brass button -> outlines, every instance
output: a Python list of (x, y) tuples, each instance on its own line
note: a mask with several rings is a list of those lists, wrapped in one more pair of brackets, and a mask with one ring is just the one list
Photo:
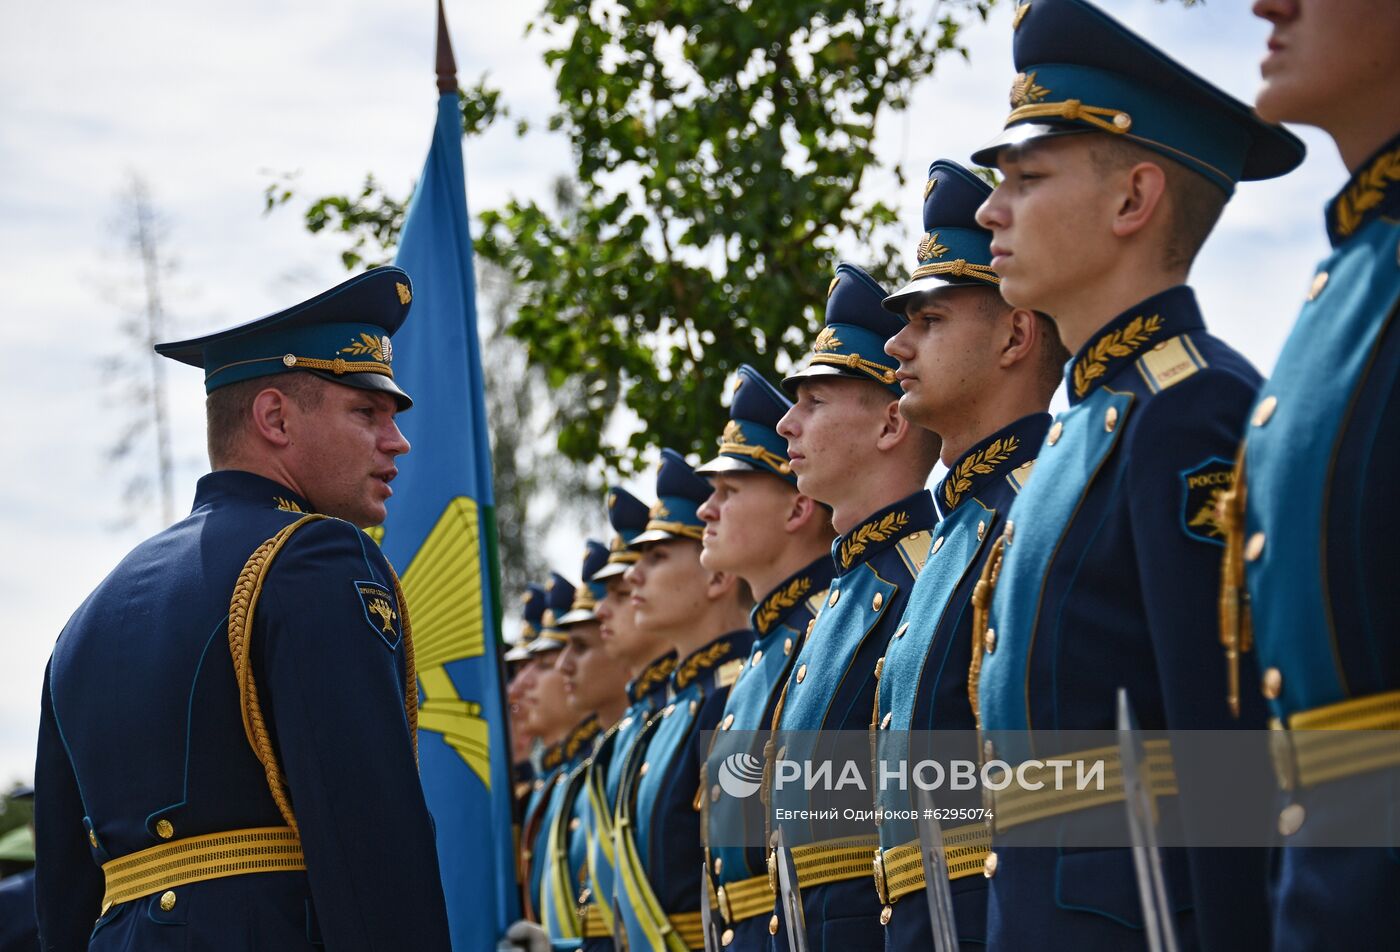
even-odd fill
[(1294, 835), (1301, 827), (1305, 819), (1305, 810), (1301, 804), (1294, 803), (1283, 809), (1279, 815), (1278, 824), (1279, 833), (1286, 837)]
[[(717, 802), (721, 795), (721, 787), (717, 784), (712, 786), (710, 793), (710, 798), (712, 802)], [(718, 870), (716, 870), (717, 874)]]
[(736, 716), (732, 713), (729, 713), (725, 718), (721, 728), (728, 731), (734, 722)]
[(876, 592), (873, 597), (872, 602), (872, 610), (879, 611), (883, 603), (884, 599), (882, 593)]
[(169, 912), (176, 906), (176, 894), (172, 891), (168, 890), (161, 895), (159, 902), (160, 908), (164, 911)]
[(1116, 427), (1118, 421), (1119, 415), (1117, 408), (1113, 406), (1109, 406), (1106, 411), (1104, 421), (1104, 426), (1105, 432), (1112, 433)]
[(937, 554), (944, 542), (944, 537), (940, 536), (934, 540), (930, 555)]
[(805, 634), (810, 635), (814, 627), (816, 619), (814, 616), (808, 623), (805, 630)]
[(639, 769), (639, 776), (645, 776), (649, 769), (649, 762), (644, 762)]
[(756, 667), (761, 661), (763, 654), (762, 649), (755, 651), (750, 660), (750, 667)]
[(768, 928), (770, 935), (776, 935), (779, 928), (779, 918), (776, 913), (770, 917)]
[(735, 934), (733, 929), (729, 928), (724, 931), (721, 937), (721, 945), (725, 947), (729, 946), (732, 942)]
[(1245, 547), (1244, 554), (1246, 561), (1251, 562), (1257, 561), (1263, 551), (1265, 544), (1265, 534), (1261, 532), (1255, 532), (1248, 540)]
[[(777, 759), (781, 761), (787, 759), (786, 755), (788, 750), (787, 746), (783, 745), (778, 752)], [(776, 839), (769, 845), (776, 847)], [(776, 836), (775, 832), (774, 836)]]
[(877, 661), (874, 671), (875, 680), (879, 680), (882, 674), (884, 661), (884, 657), (880, 657)]
[(984, 877), (990, 879), (996, 874), (998, 860), (996, 852), (989, 852), (984, 860), (983, 869), (983, 873)]
[(1270, 667), (1264, 672), (1262, 680), (1262, 693), (1265, 698), (1271, 700), (1277, 699), (1281, 695), (1282, 681), (1281, 671), (1275, 667)]
[(668, 718), (673, 713), (675, 705), (673, 703), (667, 705), (663, 710), (662, 714), (663, 718)]
[(722, 858), (716, 857), (713, 861), (713, 869), (715, 876), (720, 876), (722, 869)]
[(882, 908), (879, 919), (882, 926), (887, 926), (891, 920), (892, 916), (892, 906), (887, 905)]
[(1321, 294), (1328, 282), (1329, 276), (1328, 272), (1323, 271), (1316, 274), (1310, 287), (1307, 297), (1307, 301), (1313, 301)]
[(88, 832), (88, 838), (91, 845), (94, 849), (98, 848), (98, 843), (95, 831), (90, 829)]
[(839, 589), (833, 589), (830, 594), (828, 600), (828, 607), (834, 607), (837, 603), (839, 599), (840, 593)]
[(1256, 408), (1252, 418), (1252, 422), (1255, 427), (1262, 427), (1268, 422), (1277, 406), (1278, 400), (1276, 396), (1270, 395), (1260, 402)]
[(989, 654), (994, 653), (997, 641), (997, 637), (994, 629), (988, 628), (984, 635), (984, 641), (985, 651)]
[(579, 818), (575, 817), (569, 821), (569, 828), (570, 832), (575, 832), (579, 829), (581, 822)]
[(880, 722), (881, 729), (887, 729), (892, 721), (893, 711), (887, 712)]
[(801, 684), (805, 679), (807, 669), (807, 665), (805, 664), (800, 665), (796, 675), (796, 681)]
[(158, 836), (163, 839), (169, 839), (173, 837), (174, 833), (173, 825), (166, 819), (159, 819), (155, 826), (155, 830)]
[[(793, 642), (791, 638), (785, 638), (783, 651), (785, 656), (790, 654), (793, 647)], [(808, 631), (810, 634), (811, 624), (809, 621)]]
[(906, 633), (909, 626), (909, 622), (903, 622), (896, 631), (894, 635), (896, 639), (902, 638)]
[(1046, 444), (1053, 447), (1058, 441), (1063, 431), (1063, 424), (1057, 420), (1051, 427), (1046, 438)]
[(984, 762), (989, 762), (995, 758), (995, 750), (993, 742), (990, 738), (984, 741), (983, 748)]
[(1014, 529), (1014, 522), (1008, 521), (1005, 527), (1003, 535), (1004, 541), (1004, 545), (1008, 545), (1012, 544)]
[(533, 788), (536, 791), (542, 790), (545, 784), (542, 778), (534, 781)]
[(984, 520), (979, 520), (977, 531), (977, 538), (980, 542), (984, 538), (986, 530), (986, 524)]
[(695, 715), (698, 709), (698, 701), (692, 699), (689, 703), (689, 712), (691, 716)]

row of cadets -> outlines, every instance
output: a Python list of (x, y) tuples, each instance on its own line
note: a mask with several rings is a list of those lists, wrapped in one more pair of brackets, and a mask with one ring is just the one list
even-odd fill
[[(905, 317), (907, 323), (884, 347), (898, 362), (901, 413), (912, 422), (940, 434), (947, 473), (933, 491), (940, 518), (930, 552), (882, 662), (877, 666), (878, 696), (872, 726), (878, 760), (915, 762), (907, 743), (907, 731), (960, 731), (973, 738), (975, 723), (966, 685), (972, 652), (974, 588), (1011, 505), (1028, 478), (1051, 421), (1047, 410), (1067, 357), (1053, 323), (1045, 315), (1009, 305), (1000, 297), (999, 279), (991, 270), (991, 234), (976, 223), (975, 215), (992, 190), (984, 181), (951, 160), (933, 162), (924, 190), (923, 233), (910, 283), (883, 301), (886, 308)], [(930, 948), (934, 945), (926, 903), (918, 893), (925, 887), (916, 826), (908, 820), (884, 821), (873, 867), (887, 950)], [(987, 880), (982, 875), (990, 835), (980, 820), (942, 830), (960, 942), (985, 942)], [(911, 800), (891, 788), (876, 805), (884, 810), (907, 811)], [(938, 808), (980, 807), (978, 796), (941, 795)], [(975, 738), (966, 751), (934, 751), (942, 758), (977, 759)]]
[[(1244, 690), (1266, 698), (1273, 725), (1280, 729), (1367, 730), (1345, 746), (1336, 734), (1324, 735), (1329, 754), (1348, 746), (1348, 767), (1342, 774), (1319, 780), (1317, 757), (1304, 757), (1305, 744), (1276, 744), (1281, 791), (1277, 823), (1284, 840), (1270, 902), (1275, 950), (1385, 947), (1400, 930), (1400, 853), (1395, 836), (1400, 827), (1400, 741), (1400, 592), (1389, 547), (1400, 528), (1400, 503), (1391, 481), (1400, 468), (1400, 320), (1400, 55), (1400, 4), (1383, 0), (1255, 0), (1254, 13), (1273, 24), (1255, 108), (1267, 119), (1317, 125), (1334, 140), (1351, 177), (1327, 205), (1325, 221), (1332, 251), (1311, 276), (1304, 305), (1250, 416), (1227, 520), (1232, 535), (1226, 566), (1225, 640), (1244, 651), (1252, 639), (1262, 679)], [(1340, 824), (1359, 818), (1391, 833), (1388, 842), (1371, 848), (1318, 848)]]
[(630, 949), (688, 949), (702, 945), (699, 903), (703, 855), (701, 850), (698, 777), (701, 733), (718, 726), (728, 690), (748, 656), (752, 638), (746, 622), (753, 602), (746, 585), (732, 573), (708, 571), (700, 562), (703, 523), (697, 512), (711, 490), (677, 452), (663, 449), (657, 479), (657, 498), (645, 531), (633, 540), (641, 556), (625, 573), (638, 624), (673, 647), (679, 659), (668, 683), (668, 704), (650, 718), (624, 761), (614, 814), (615, 894), (622, 929)]
[(627, 670), (604, 646), (596, 607), (605, 590), (604, 583), (591, 580), (607, 563), (609, 551), (601, 542), (587, 541), (582, 568), (583, 583), (576, 589), (570, 610), (556, 621), (568, 640), (555, 665), (561, 673), (566, 701), (576, 717), (587, 717), (595, 730), (574, 735), (575, 750), (565, 749), (566, 771), (556, 783), (547, 819), (540, 908), (541, 920), (555, 948), (579, 948), (585, 939), (600, 940), (611, 939), (588, 885), (587, 863), (591, 818), (585, 781), (597, 747), (604, 735), (596, 728), (619, 723), (627, 706)]
[[(941, 451), (939, 436), (900, 415), (896, 362), (884, 352), (887, 342), (904, 328), (904, 322), (881, 305), (888, 294), (865, 271), (843, 262), (829, 287), (824, 327), (814, 341), (809, 364), (782, 382), (796, 403), (779, 422), (799, 491), (830, 507), (837, 536), (832, 545), (835, 576), (782, 691), (771, 726), (794, 740), (868, 730), (875, 703), (876, 668), (898, 626), (918, 573), (932, 547), (936, 516), (931, 495), (924, 487)], [(881, 905), (870, 883), (875, 837), (837, 837), (823, 822), (783, 826), (784, 839), (792, 848), (810, 949), (847, 950), (882, 948)], [(820, 761), (824, 755), (806, 740), (804, 749), (771, 751), (777, 759)], [(807, 805), (786, 800), (805, 797), (790, 790), (774, 792), (774, 810)], [(769, 926), (776, 943), (784, 942), (780, 903), (775, 903)]]
[(779, 692), (787, 680), (808, 628), (826, 597), (833, 571), (830, 551), (833, 534), (829, 509), (798, 490), (778, 423), (793, 404), (751, 366), (739, 367), (728, 423), (720, 437), (718, 456), (696, 470), (711, 481), (712, 492), (697, 514), (705, 521), (701, 561), (706, 569), (738, 575), (759, 598), (749, 618), (755, 639), (751, 652), (730, 692), (701, 773), (702, 821), (706, 863), (722, 928), (719, 936), (721, 947), (738, 949), (767, 947), (774, 896), (767, 871), (767, 848), (730, 845), (740, 836), (761, 841), (765, 832), (764, 799), (725, 796), (717, 781), (724, 762), (738, 755), (752, 767), (762, 762), (763, 748), (753, 742), (754, 733), (770, 727)]
[[(1281, 176), (1302, 162), (1303, 144), (1082, 0), (1031, 0), (1016, 11), (1011, 109), (1002, 135), (972, 158), (1000, 170), (1003, 180), (977, 214), (992, 234), (993, 265), (1008, 303), (1053, 314), (1063, 343), (1074, 353), (1065, 373), (1070, 409), (1055, 419), (983, 574), (995, 587), (988, 623), (976, 634), (972, 700), (985, 733), (983, 756), (1016, 764), (1031, 757), (1023, 732), (1113, 729), (1116, 691), (1125, 686), (1144, 730), (1263, 728), (1263, 699), (1247, 694), (1236, 712), (1226, 700), (1227, 668), (1216, 636), (1222, 534), (1212, 489), (1227, 480), (1261, 378), (1241, 355), (1209, 333), (1187, 279), (1192, 262), (1238, 182)], [(1081, 950), (1144, 948), (1145, 938), (1129, 848), (1017, 848), (1017, 836), (1049, 826), (1068, 838), (1114, 811), (1123, 820), (1120, 802), (1098, 807), (1084, 797), (992, 796), (993, 842), (983, 870), (989, 885), (986, 945), (995, 951), (1041, 947), (1051, 935), (1057, 947)], [(1190, 948), (1267, 948), (1266, 850), (1192, 849), (1162, 851), (1175, 928)], [(1193, 824), (1175, 792), (1201, 792), (1219, 778), (1197, 772), (1175, 749), (1175, 770), (1152, 775), (1165, 823)], [(1075, 753), (1039, 749), (1038, 757)]]

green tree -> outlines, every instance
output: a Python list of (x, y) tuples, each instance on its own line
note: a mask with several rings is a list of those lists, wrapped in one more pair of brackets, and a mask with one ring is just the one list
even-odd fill
[[(881, 167), (872, 150), (878, 122), (907, 107), (912, 90), (947, 52), (967, 55), (958, 34), (969, 18), (985, 17), (995, 0), (821, 0), (634, 0), (608, 5), (579, 0), (546, 0), (538, 27), (552, 40), (545, 57), (555, 74), (559, 105), (549, 124), (570, 142), (576, 171), (571, 189), (550, 203), (520, 198), (481, 214), (477, 254), (503, 268), (521, 291), (518, 309), (508, 328), (557, 393), (551, 403), (558, 448), (567, 459), (633, 471), (639, 451), (658, 444), (707, 453), (723, 425), (722, 390), (727, 374), (745, 361), (768, 373), (799, 360), (817, 326), (839, 246), (862, 248), (860, 263), (887, 281), (898, 277), (900, 256), (889, 239), (894, 209), (859, 197), (862, 186)], [(371, 177), (358, 195), (318, 198), (307, 211), (307, 228), (349, 235), (348, 267), (366, 263), (395, 241), (405, 202), (391, 199)], [(508, 111), (481, 81), (463, 93), (464, 132), (477, 131)], [(288, 201), (293, 190), (277, 183), (268, 189), (269, 208)], [(624, 406), (640, 425), (610, 446), (605, 437), (630, 421)]]

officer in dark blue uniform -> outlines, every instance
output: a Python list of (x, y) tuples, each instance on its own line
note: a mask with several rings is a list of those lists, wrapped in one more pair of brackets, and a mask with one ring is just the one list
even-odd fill
[[(1389, 478), (1400, 469), (1400, 328), (1400, 126), (1394, 109), (1355, 108), (1373, 94), (1394, 102), (1395, 49), (1400, 48), (1400, 4), (1352, 3), (1327, 8), (1262, 0), (1253, 9), (1274, 25), (1256, 108), (1269, 119), (1318, 125), (1333, 137), (1351, 176), (1325, 209), (1332, 252), (1317, 268), (1296, 324), (1249, 418), (1242, 460), (1229, 507), (1224, 641), (1236, 652), (1255, 646), (1262, 681), (1240, 688), (1266, 697), (1275, 728), (1277, 775), (1285, 790), (1276, 821), (1283, 843), (1272, 901), (1274, 949), (1377, 948), (1394, 943), (1400, 931), (1400, 805), (1400, 700), (1400, 596), (1388, 547), (1400, 528), (1400, 505)], [(1323, 848), (1342, 841), (1336, 828), (1360, 820), (1369, 829), (1389, 829), (1385, 846), (1369, 849)], [(1340, 735), (1297, 734), (1310, 729), (1369, 731), (1345, 742)]]
[(675, 651), (636, 623), (630, 588), (623, 575), (641, 554), (630, 544), (646, 530), (650, 508), (621, 487), (612, 487), (607, 494), (608, 517), (614, 532), (606, 565), (590, 577), (605, 588), (593, 611), (600, 623), (604, 647), (633, 674), (626, 687), (628, 706), (621, 719), (603, 732), (585, 773), (585, 787), (589, 804), (588, 883), (590, 897), (609, 938), (585, 938), (585, 949), (602, 951), (614, 948), (612, 937), (624, 928), (616, 916), (616, 865), (613, 819), (622, 783), (622, 771), (631, 750), (652, 715), (666, 704), (667, 685), (676, 663)]
[[(1233, 717), (1224, 697), (1227, 674), (1214, 631), (1222, 532), (1217, 513), (1218, 490), (1228, 485), (1232, 455), (1260, 378), (1246, 360), (1208, 332), (1186, 279), (1191, 262), (1238, 181), (1282, 175), (1302, 161), (1302, 143), (1184, 68), (1083, 0), (1034, 0), (1017, 11), (1011, 110), (1003, 135), (973, 158), (1000, 167), (1004, 179), (977, 216), (993, 233), (993, 264), (1008, 302), (1052, 314), (1074, 358), (1065, 369), (1070, 409), (1055, 420), (984, 574), (996, 582), (989, 623), (978, 632), (974, 699), (989, 740), (988, 758), (1019, 763), (1029, 758), (1025, 735), (998, 732), (1113, 729), (1116, 691), (1125, 686), (1145, 730), (1263, 727), (1263, 713), (1256, 699)], [(1021, 949), (1053, 940), (1060, 948), (1120, 950), (1144, 945), (1132, 857), (1126, 848), (1093, 848), (1074, 843), (1075, 832), (1108, 815), (1123, 827), (1121, 782), (1111, 788), (1118, 801), (1056, 793), (994, 797), (994, 842), (984, 870), (991, 880), (987, 941), (996, 949)], [(1263, 851), (1195, 848), (1163, 857), (1170, 905), (1185, 945), (1212, 948), (1260, 948), (1266, 940)], [(1219, 776), (1189, 775), (1178, 755), (1175, 769), (1153, 774), (1165, 818), (1180, 815), (1190, 835), (1189, 798), (1178, 812), (1172, 793), (1218, 789)], [(1003, 850), (1003, 844), (1037, 829), (1059, 830), (1060, 849)], [(1075, 752), (1037, 749), (1040, 757)]]
[[(975, 722), (966, 687), (972, 640), (972, 591), (1013, 500), (1028, 478), (1050, 422), (1047, 409), (1067, 357), (1052, 321), (1042, 315), (1005, 305), (989, 265), (991, 234), (977, 225), (974, 215), (992, 188), (954, 161), (933, 162), (924, 190), (923, 233), (911, 282), (883, 303), (908, 322), (884, 347), (899, 363), (902, 413), (915, 423), (940, 434), (947, 473), (933, 493), (940, 517), (929, 559), (918, 576), (902, 620), (880, 666), (876, 719), (878, 752), (891, 764), (908, 758), (904, 735), (909, 731), (974, 731)], [(916, 828), (912, 821), (883, 822), (875, 878), (886, 921), (886, 949), (931, 948), (934, 942), (926, 904), (918, 893), (925, 886)], [(984, 823), (974, 819), (943, 828), (959, 942), (981, 944), (985, 939), (986, 879), (981, 875), (989, 839)], [(882, 791), (880, 806), (897, 813), (912, 806), (907, 795)], [(980, 799), (939, 796), (939, 809), (979, 808)], [(961, 756), (976, 759), (975, 740)]]
[[(569, 771), (557, 794), (561, 805), (551, 810), (541, 902), (541, 918), (556, 949), (582, 949), (586, 940), (611, 945), (611, 938), (588, 883), (587, 857), (594, 830), (585, 781), (597, 746), (603, 739), (601, 732), (588, 744), (586, 752)], [(627, 704), (625, 667), (604, 651), (595, 610), (598, 600), (606, 594), (604, 582), (586, 582), (577, 587), (572, 607), (557, 623), (569, 640), (558, 662), (569, 704), (577, 713), (591, 715), (600, 726), (612, 726), (622, 718)], [(581, 578), (589, 579), (607, 564), (609, 549), (599, 541), (587, 540)]]
[(525, 689), (529, 680), (528, 671), (531, 655), (528, 647), (538, 635), (546, 606), (546, 594), (543, 586), (531, 583), (521, 597), (521, 626), (518, 635), (503, 656), (508, 678), (506, 690), (511, 732), (515, 796), (518, 801), (526, 802), (533, 787), (535, 777), (531, 755), (534, 739), (527, 727), (523, 704)]
[(57, 641), (44, 682), (36, 781), (37, 905), (45, 949), (200, 947), (227, 949), (449, 949), (449, 939), (431, 823), (418, 779), (415, 754), (417, 703), (408, 621), (395, 574), (363, 528), (382, 522), (396, 457), (409, 449), (393, 420), (410, 402), (393, 381), (391, 337), (407, 315), (412, 294), (408, 275), (385, 267), (356, 277), (289, 310), (208, 337), (157, 346), (158, 353), (205, 369), (212, 473), (200, 480), (191, 514), (132, 551), (77, 610)]
[(705, 568), (739, 574), (754, 592), (762, 593), (749, 618), (755, 637), (752, 653), (731, 690), (706, 759), (702, 784), (706, 791), (702, 829), (720, 923), (720, 945), (742, 950), (768, 946), (768, 925), (775, 898), (767, 875), (767, 850), (761, 845), (767, 825), (761, 798), (728, 796), (718, 782), (724, 762), (738, 755), (755, 766), (761, 763), (762, 745), (752, 733), (769, 730), (780, 690), (787, 680), (809, 624), (824, 601), (834, 570), (829, 550), (833, 536), (828, 509), (798, 491), (787, 455), (787, 443), (775, 428), (792, 403), (750, 366), (739, 367), (737, 385), (717, 457), (696, 470), (711, 480), (713, 491), (697, 513), (706, 523), (701, 560)]
[[(797, 402), (779, 423), (800, 491), (831, 506), (837, 536), (832, 548), (836, 574), (823, 607), (808, 633), (774, 715), (773, 729), (786, 732), (865, 732), (870, 729), (877, 682), (876, 667), (898, 625), (918, 573), (930, 551), (936, 511), (925, 485), (940, 452), (939, 438), (900, 415), (896, 363), (883, 349), (905, 323), (882, 306), (887, 292), (858, 267), (842, 263), (829, 287), (824, 327), (815, 340), (809, 364), (782, 382)], [(871, 887), (871, 872), (878, 845), (875, 836), (839, 840), (823, 826), (785, 827), (785, 842), (794, 846), (793, 857), (801, 890), (810, 950), (883, 950), (882, 907)], [(820, 751), (791, 748), (781, 760), (820, 760)], [(776, 913), (769, 920), (775, 934), (783, 927)], [(775, 809), (784, 802), (775, 790)]]
[(674, 450), (663, 450), (657, 481), (658, 501), (652, 508), (646, 531), (632, 541), (643, 553), (627, 572), (638, 624), (675, 646), (679, 660), (668, 684), (668, 704), (650, 719), (626, 758), (614, 818), (617, 904), (629, 949), (693, 949), (702, 947), (700, 896), (703, 855), (700, 838), (702, 732), (717, 727), (728, 691), (748, 657), (753, 635), (746, 626), (752, 600), (745, 585), (736, 576), (707, 570), (699, 563), (703, 522), (696, 513), (711, 489)]

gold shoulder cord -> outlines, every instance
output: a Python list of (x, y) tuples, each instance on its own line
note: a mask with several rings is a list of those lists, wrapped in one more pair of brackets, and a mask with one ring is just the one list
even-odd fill
[[(230, 603), (228, 635), (245, 733), (251, 747), (264, 769), (270, 793), (285, 822), (295, 832), (298, 828), (290, 803), (286, 782), (266, 728), (251, 664), (252, 624), (262, 588), (273, 561), (295, 531), (311, 522), (329, 517), (321, 514), (308, 514), (282, 529), (253, 552), (240, 572)], [(390, 569), (402, 622), (406, 675), (405, 709), (416, 763), (417, 759), (417, 685), (415, 660), (406, 602), (397, 575)]]
[(985, 636), (990, 618), (990, 610), (1003, 558), (1005, 539), (1004, 533), (994, 541), (972, 596), (973, 609), (971, 659), (968, 678), (969, 699), (976, 724), (981, 729), (979, 698), (980, 672), (985, 646)]
[(1233, 484), (1218, 501), (1217, 517), (1225, 532), (1225, 551), (1222, 557), (1219, 605), (1220, 639), (1225, 652), (1227, 667), (1227, 702), (1232, 715), (1238, 719), (1240, 706), (1240, 654), (1252, 649), (1252, 623), (1244, 575), (1245, 500), (1246, 494), (1244, 451), (1241, 447), (1235, 466)]

